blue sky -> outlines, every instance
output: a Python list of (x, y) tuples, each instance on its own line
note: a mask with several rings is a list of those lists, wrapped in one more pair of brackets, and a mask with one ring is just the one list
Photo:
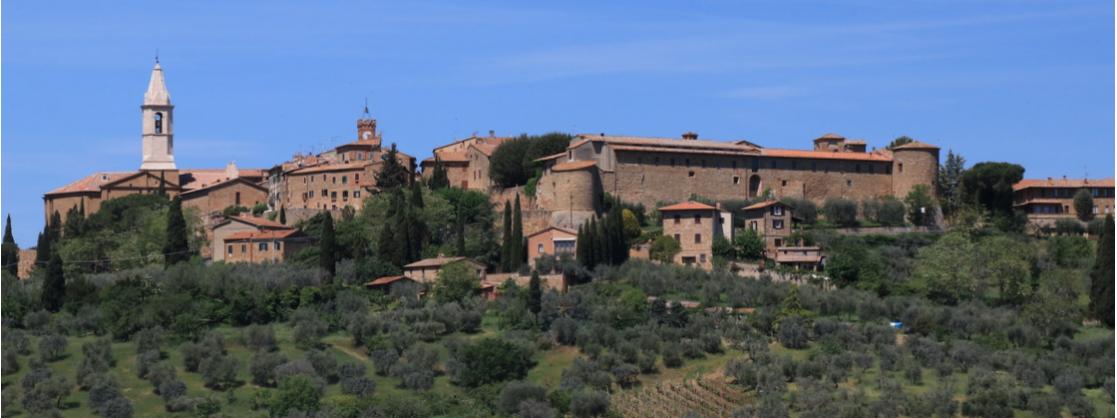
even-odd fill
[(176, 110), (176, 161), (180, 167), (268, 167), (299, 151), (319, 151), (355, 137), (355, 122), (366, 96), (387, 141), (422, 159), (437, 144), (492, 129), (499, 134), (557, 131), (673, 136), (692, 129), (706, 139), (747, 139), (765, 146), (805, 148), (821, 133), (835, 132), (880, 146), (904, 134), (960, 152), (971, 162), (998, 160), (1024, 164), (1028, 177), (1073, 176), (1109, 177), (1114, 173), (1114, 5), (1108, 1), (789, 1), (772, 2), (712, 1), (660, 2), (421, 2), (35, 2), (5, 2), (2, 12), (2, 165), (1, 212), (12, 215), (18, 244), (30, 247), (42, 225), (41, 194), (95, 171), (138, 169), (140, 159), (140, 102), (158, 49)]

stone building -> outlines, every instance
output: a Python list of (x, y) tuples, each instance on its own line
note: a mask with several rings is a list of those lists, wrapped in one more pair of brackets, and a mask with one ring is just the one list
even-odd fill
[(1013, 186), (1013, 203), (1015, 208), (1024, 212), (1033, 225), (1043, 227), (1053, 226), (1056, 220), (1066, 218), (1076, 218), (1078, 215), (1073, 202), (1075, 194), (1084, 189), (1090, 193), (1094, 200), (1093, 215), (1099, 217), (1114, 213), (1117, 209), (1114, 205), (1114, 179), (1070, 179), (1066, 178), (1054, 179), (1050, 177), (1046, 179), (1024, 179)]
[[(56, 210), (64, 220), (71, 208), (83, 208), (86, 215), (97, 212), (105, 200), (136, 194), (165, 193), (169, 198), (184, 194), (184, 206), (194, 205), (204, 211), (236, 204), (237, 190), (247, 191), (246, 183), (254, 184), (263, 181), (264, 171), (257, 169), (237, 169), (233, 166), (222, 169), (178, 169), (173, 153), (174, 111), (161, 65), (156, 61), (141, 108), (142, 154), (140, 169), (136, 171), (112, 172), (97, 172), (44, 194), (44, 219), (48, 221)], [(185, 202), (197, 198), (202, 199), (189, 203)], [(220, 183), (228, 183), (218, 187), (212, 187)]]
[(502, 143), (511, 139), (506, 137), (497, 137), (491, 129), (487, 137), (480, 137), (475, 133), (469, 137), (433, 149), (433, 156), (423, 160), (421, 164), (422, 178), (428, 181), (433, 173), (436, 160), (441, 163), (446, 170), (449, 184), (453, 186), (471, 190), (487, 191), (493, 186), (489, 172), (490, 160), (493, 152)]
[[(755, 198), (768, 193), (774, 197), (800, 197), (820, 203), (831, 196), (859, 200), (888, 196), (904, 197), (916, 185), (925, 184), (933, 191), (937, 175), (939, 150), (935, 146), (916, 141), (893, 149), (866, 151), (864, 141), (846, 139), (838, 134), (827, 134), (817, 139), (813, 150), (794, 150), (762, 147), (749, 141), (721, 141), (699, 140), (697, 134), (688, 131), (681, 139), (584, 134), (577, 136), (564, 153), (542, 158), (546, 168), (537, 193), (541, 206), (557, 212), (590, 206), (585, 203), (594, 200), (575, 191), (607, 192), (626, 201), (652, 207), (661, 202), (678, 202), (695, 195), (717, 200)], [(573, 166), (585, 170), (574, 175)]]
[(229, 263), (253, 263), (282, 262), (289, 259), (311, 244), (311, 238), (304, 235), (297, 229), (287, 229), (265, 230), (256, 232), (252, 231), (243, 231), (230, 234), (224, 238), (225, 253), (221, 261)]
[[(281, 261), (294, 254), (309, 244), (309, 238), (297, 232), (294, 228), (263, 218), (243, 214), (231, 217), (223, 217), (209, 228), (211, 247), (208, 252), (213, 261), (246, 262)], [(259, 247), (261, 243), (271, 244), (268, 248)], [(258, 248), (252, 250), (250, 243)]]
[(403, 266), (403, 275), (411, 279), (420, 283), (432, 283), (436, 281), (439, 273), (446, 266), (455, 263), (467, 263), (472, 270), (476, 273), (480, 280), (484, 280), (486, 272), (484, 265), (480, 263), (465, 257), (446, 257), (440, 254), (438, 257), (420, 260)]
[(558, 256), (564, 254), (569, 254), (572, 258), (575, 254), (576, 248), (577, 232), (567, 229), (555, 227), (548, 227), (526, 237), (528, 252), (528, 265), (534, 268), (536, 263), (536, 259), (544, 255)]
[[(376, 120), (370, 116), (366, 107), (363, 115), (357, 122), (358, 139), (314, 156), (297, 155), (293, 160), (278, 165), (269, 170), (267, 187), (272, 210), (277, 210), (281, 207), (286, 210), (289, 222), (309, 217), (323, 210), (335, 212), (348, 207), (358, 211), (362, 208), (364, 199), (379, 191), (375, 180), (383, 164), (383, 155), (388, 151), (381, 147), (381, 135), (377, 130)], [(397, 161), (411, 173), (415, 172), (415, 158), (397, 150)]]
[(732, 218), (730, 214), (715, 207), (703, 203), (691, 201), (684, 202), (659, 208), (663, 225), (663, 234), (674, 238), (680, 245), (681, 250), (675, 257), (674, 262), (706, 268), (712, 267), (712, 248), (715, 237), (731, 239)]
[(765, 254), (770, 257), (776, 253), (777, 248), (787, 245), (793, 228), (793, 209), (789, 206), (774, 200), (766, 200), (743, 208), (743, 213), (745, 228), (755, 231), (765, 241)]

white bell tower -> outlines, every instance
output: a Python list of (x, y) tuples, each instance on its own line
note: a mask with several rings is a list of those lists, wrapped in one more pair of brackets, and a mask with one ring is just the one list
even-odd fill
[(142, 144), (143, 158), (140, 170), (176, 170), (173, 154), (173, 109), (161, 66), (156, 58), (148, 88), (144, 96), (144, 101), (141, 106), (142, 114)]

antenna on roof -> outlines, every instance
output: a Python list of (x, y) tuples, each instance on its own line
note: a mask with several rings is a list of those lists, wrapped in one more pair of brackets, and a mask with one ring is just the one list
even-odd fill
[(155, 55), (155, 63), (158, 64), (159, 62), (159, 52), (157, 47)]
[(364, 100), (364, 113), (366, 116), (369, 115), (370, 111), (369, 113), (368, 102), (367, 97), (365, 97)]

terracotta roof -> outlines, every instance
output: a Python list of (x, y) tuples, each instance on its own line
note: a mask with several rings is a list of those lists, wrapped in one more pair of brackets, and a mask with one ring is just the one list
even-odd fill
[(236, 220), (258, 227), (265, 228), (288, 229), (294, 229), (294, 228), (275, 221), (272, 221), (262, 217), (258, 217), (242, 214), (230, 219)]
[(367, 166), (372, 164), (372, 162), (368, 160), (359, 162), (351, 163), (328, 164), (310, 167), (302, 168), (294, 170), (289, 173), (294, 175), (307, 174), (326, 172), (343, 171), (363, 169)]
[(471, 145), (472, 148), (475, 148), (484, 155), (491, 157), (492, 153), (499, 147), (500, 143), (495, 143), (489, 142), (487, 143), (476, 143)]
[[(445, 152), (441, 152), (437, 154), (438, 159), (443, 162), (468, 162), (469, 160), (465, 152), (453, 152), (447, 151)], [(427, 158), (432, 162), (436, 159), (434, 157)]]
[(939, 149), (939, 147), (926, 143), (919, 141), (913, 141), (912, 142), (891, 148), (894, 150), (901, 149)]
[(815, 141), (837, 139), (845, 139), (845, 137), (841, 135), (834, 133), (827, 133), (814, 140)]
[(110, 183), (130, 175), (136, 174), (136, 172), (97, 172), (63, 186), (47, 192), (45, 195), (49, 195), (82, 192), (100, 192), (100, 187), (105, 184)]
[(463, 139), (457, 140), (447, 144), (434, 148), (435, 153), (439, 150), (469, 141), (493, 143), (496, 145), (514, 138), (511, 137), (499, 137), (491, 136), (479, 137), (475, 135), (471, 135), (471, 136)]
[(547, 161), (555, 159), (560, 158), (566, 155), (566, 152), (560, 152), (562, 153), (558, 153), (551, 155), (535, 159), (534, 162), (540, 162)]
[(384, 276), (371, 281), (364, 284), (364, 286), (369, 287), (376, 287), (380, 286), (389, 285), (395, 282), (402, 280), (412, 280), (406, 276), (398, 275), (394, 275), (392, 276)]
[[(750, 145), (731, 142), (727, 142), (707, 140), (687, 140), (679, 138), (664, 138), (650, 137), (595, 135), (582, 134), (578, 137), (592, 141), (604, 142), (613, 145), (655, 146), (682, 149), (713, 149), (743, 151), (754, 151), (757, 149)], [(568, 148), (572, 148), (581, 144), (581, 140), (579, 143), (573, 144)]]
[(250, 241), (259, 240), (270, 240), (287, 238), (299, 233), (299, 231), (294, 229), (282, 229), (280, 230), (243, 231), (233, 233), (225, 237), (225, 242), (234, 241), (239, 241), (246, 240)]
[(757, 150), (748, 149), (732, 150), (717, 149), (697, 148), (680, 148), (662, 147), (644, 146), (622, 145), (611, 145), (612, 148), (617, 151), (646, 152), (661, 152), (680, 153), (695, 154), (718, 155), (757, 155)]
[[(776, 261), (788, 263), (819, 263), (823, 257), (820, 248), (816, 246), (810, 247), (781, 247), (776, 250)], [(805, 250), (806, 254), (802, 254)]]
[(448, 264), (460, 261), (473, 261), (465, 257), (448, 257), (440, 256), (433, 258), (429, 258), (421, 260), (405, 265), (404, 268), (438, 267)]
[(583, 161), (579, 161), (556, 164), (550, 169), (554, 172), (574, 171), (588, 168), (596, 166), (596, 161), (592, 160), (585, 160)]
[(226, 180), (221, 180), (211, 184), (196, 188), (190, 189), (182, 193), (183, 196), (219, 187), (221, 187), (235, 183), (242, 183), (261, 190), (267, 191), (267, 188), (242, 177), (238, 177)]
[(533, 237), (551, 230), (555, 230), (563, 232), (567, 234), (573, 235), (577, 236), (577, 232), (567, 229), (559, 227), (553, 226), (548, 226), (548, 227), (536, 232), (526, 236), (525, 239)]
[(821, 159), (840, 160), (877, 161), (892, 161), (892, 158), (888, 154), (880, 152), (872, 152), (868, 153), (854, 152), (811, 151), (764, 148), (766, 149), (761, 149), (761, 155), (770, 157), (791, 158)]
[(350, 148), (356, 147), (365, 148), (373, 148), (376, 144), (376, 142), (371, 140), (359, 140), (339, 145), (334, 149)]
[(693, 201), (688, 201), (659, 208), (659, 211), (663, 212), (666, 211), (679, 211), (702, 210), (715, 210), (716, 208), (712, 206), (702, 203)]
[(1032, 199), (1019, 203), (1014, 204), (1015, 207), (1025, 206), (1033, 204), (1048, 204), (1063, 205), (1071, 201), (1072, 198), (1059, 199), (1049, 198), (1041, 198), (1039, 199)]
[(762, 202), (756, 203), (743, 208), (743, 210), (749, 210), (766, 208), (778, 204), (782, 204), (781, 202), (774, 200), (767, 200)]
[[(226, 170), (222, 168), (220, 169), (184, 169), (179, 171), (179, 181), (183, 190), (187, 191), (207, 187), (220, 182), (231, 179), (226, 174)], [(261, 178), (265, 177), (266, 170), (260, 169), (238, 169), (238, 178)]]
[(1071, 188), (1094, 187), (1105, 187), (1112, 188), (1115, 184), (1113, 178), (1099, 179), (1025, 179), (1013, 185), (1013, 190), (1020, 190), (1028, 188), (1044, 188), (1048, 187)]

